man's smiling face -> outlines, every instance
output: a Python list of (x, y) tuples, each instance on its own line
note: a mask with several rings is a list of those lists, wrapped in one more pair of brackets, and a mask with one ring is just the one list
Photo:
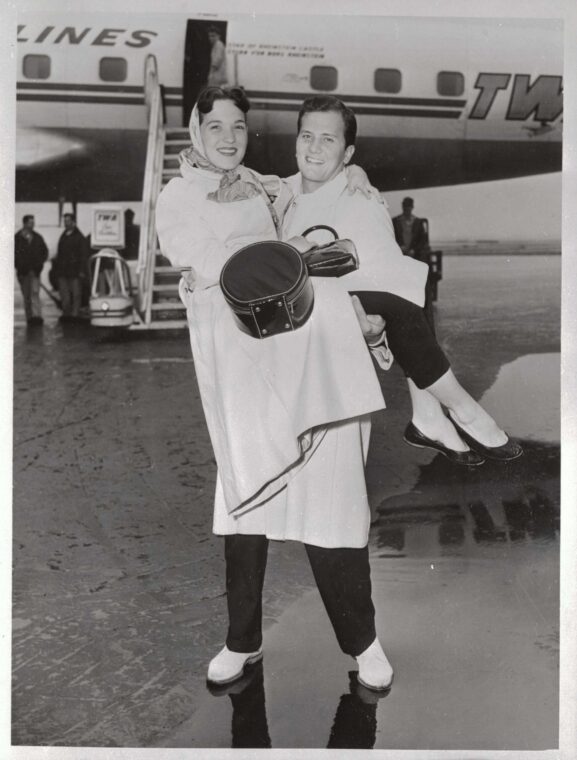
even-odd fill
[(345, 126), (344, 121), (340, 113), (336, 111), (312, 111), (304, 114), (301, 122), (301, 126), (296, 143), (296, 154), (298, 167), (302, 176), (304, 192), (312, 192), (336, 176), (350, 159), (354, 152), (354, 146), (345, 146)]

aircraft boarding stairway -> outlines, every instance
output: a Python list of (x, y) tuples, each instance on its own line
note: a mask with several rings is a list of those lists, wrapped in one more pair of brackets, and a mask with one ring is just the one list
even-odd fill
[[(150, 321), (147, 329), (178, 329), (187, 327), (185, 310), (178, 293), (178, 285), (180, 278), (180, 271), (173, 268), (162, 254), (158, 246), (158, 240), (155, 238), (155, 262), (152, 286), (152, 300), (150, 306)], [(161, 189), (174, 177), (179, 176), (179, 167), (178, 156), (179, 152), (190, 144), (190, 137), (187, 129), (181, 128), (164, 128), (164, 145)]]
[(178, 286), (181, 275), (180, 271), (172, 267), (160, 250), (155, 225), (155, 215), (156, 201), (161, 190), (173, 177), (179, 176), (178, 153), (190, 144), (188, 129), (167, 127), (164, 123), (164, 110), (162, 89), (158, 81), (155, 56), (148, 56), (145, 69), (145, 99), (148, 112), (149, 130), (143, 192), (141, 232), (138, 262), (136, 273), (136, 307), (134, 311), (135, 320), (129, 329), (136, 330), (151, 330), (182, 329), (187, 327), (186, 312), (178, 293)]

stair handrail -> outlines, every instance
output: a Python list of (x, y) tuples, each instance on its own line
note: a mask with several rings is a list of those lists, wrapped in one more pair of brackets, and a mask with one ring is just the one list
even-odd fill
[(138, 308), (146, 324), (150, 324), (156, 251), (156, 237), (155, 214), (156, 200), (160, 191), (164, 143), (164, 115), (162, 91), (158, 78), (158, 71), (156, 57), (150, 53), (146, 58), (144, 68), (144, 95), (148, 119), (148, 136), (142, 200), (142, 217), (137, 268), (136, 272), (138, 288)]

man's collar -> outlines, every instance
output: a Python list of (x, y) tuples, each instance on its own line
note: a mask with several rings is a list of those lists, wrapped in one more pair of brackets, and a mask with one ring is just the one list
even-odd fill
[(303, 198), (307, 197), (314, 198), (316, 202), (333, 202), (343, 191), (347, 185), (347, 180), (346, 171), (342, 170), (334, 177), (310, 193), (303, 193), (302, 188), (302, 176), (300, 172), (298, 174), (298, 195)]

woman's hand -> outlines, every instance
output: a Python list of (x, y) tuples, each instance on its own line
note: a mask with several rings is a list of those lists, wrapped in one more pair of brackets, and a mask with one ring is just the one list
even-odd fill
[(195, 276), (192, 268), (188, 267), (189, 268), (180, 268), (180, 274), (186, 285), (190, 290), (193, 290), (195, 285)]
[(377, 188), (372, 186), (364, 169), (357, 165), (349, 165), (345, 169), (347, 180), (348, 193), (352, 195), (357, 191), (361, 192), (366, 198), (375, 197), (377, 200), (382, 201), (381, 195)]
[(304, 253), (318, 246), (315, 242), (311, 241), (304, 237), (300, 236), (295, 236), (283, 242), (285, 242), (297, 249), (300, 253)]
[(353, 295), (351, 297), (352, 303), (364, 337), (368, 345), (377, 345), (382, 340), (385, 329), (385, 320), (379, 315), (367, 315), (358, 297)]

